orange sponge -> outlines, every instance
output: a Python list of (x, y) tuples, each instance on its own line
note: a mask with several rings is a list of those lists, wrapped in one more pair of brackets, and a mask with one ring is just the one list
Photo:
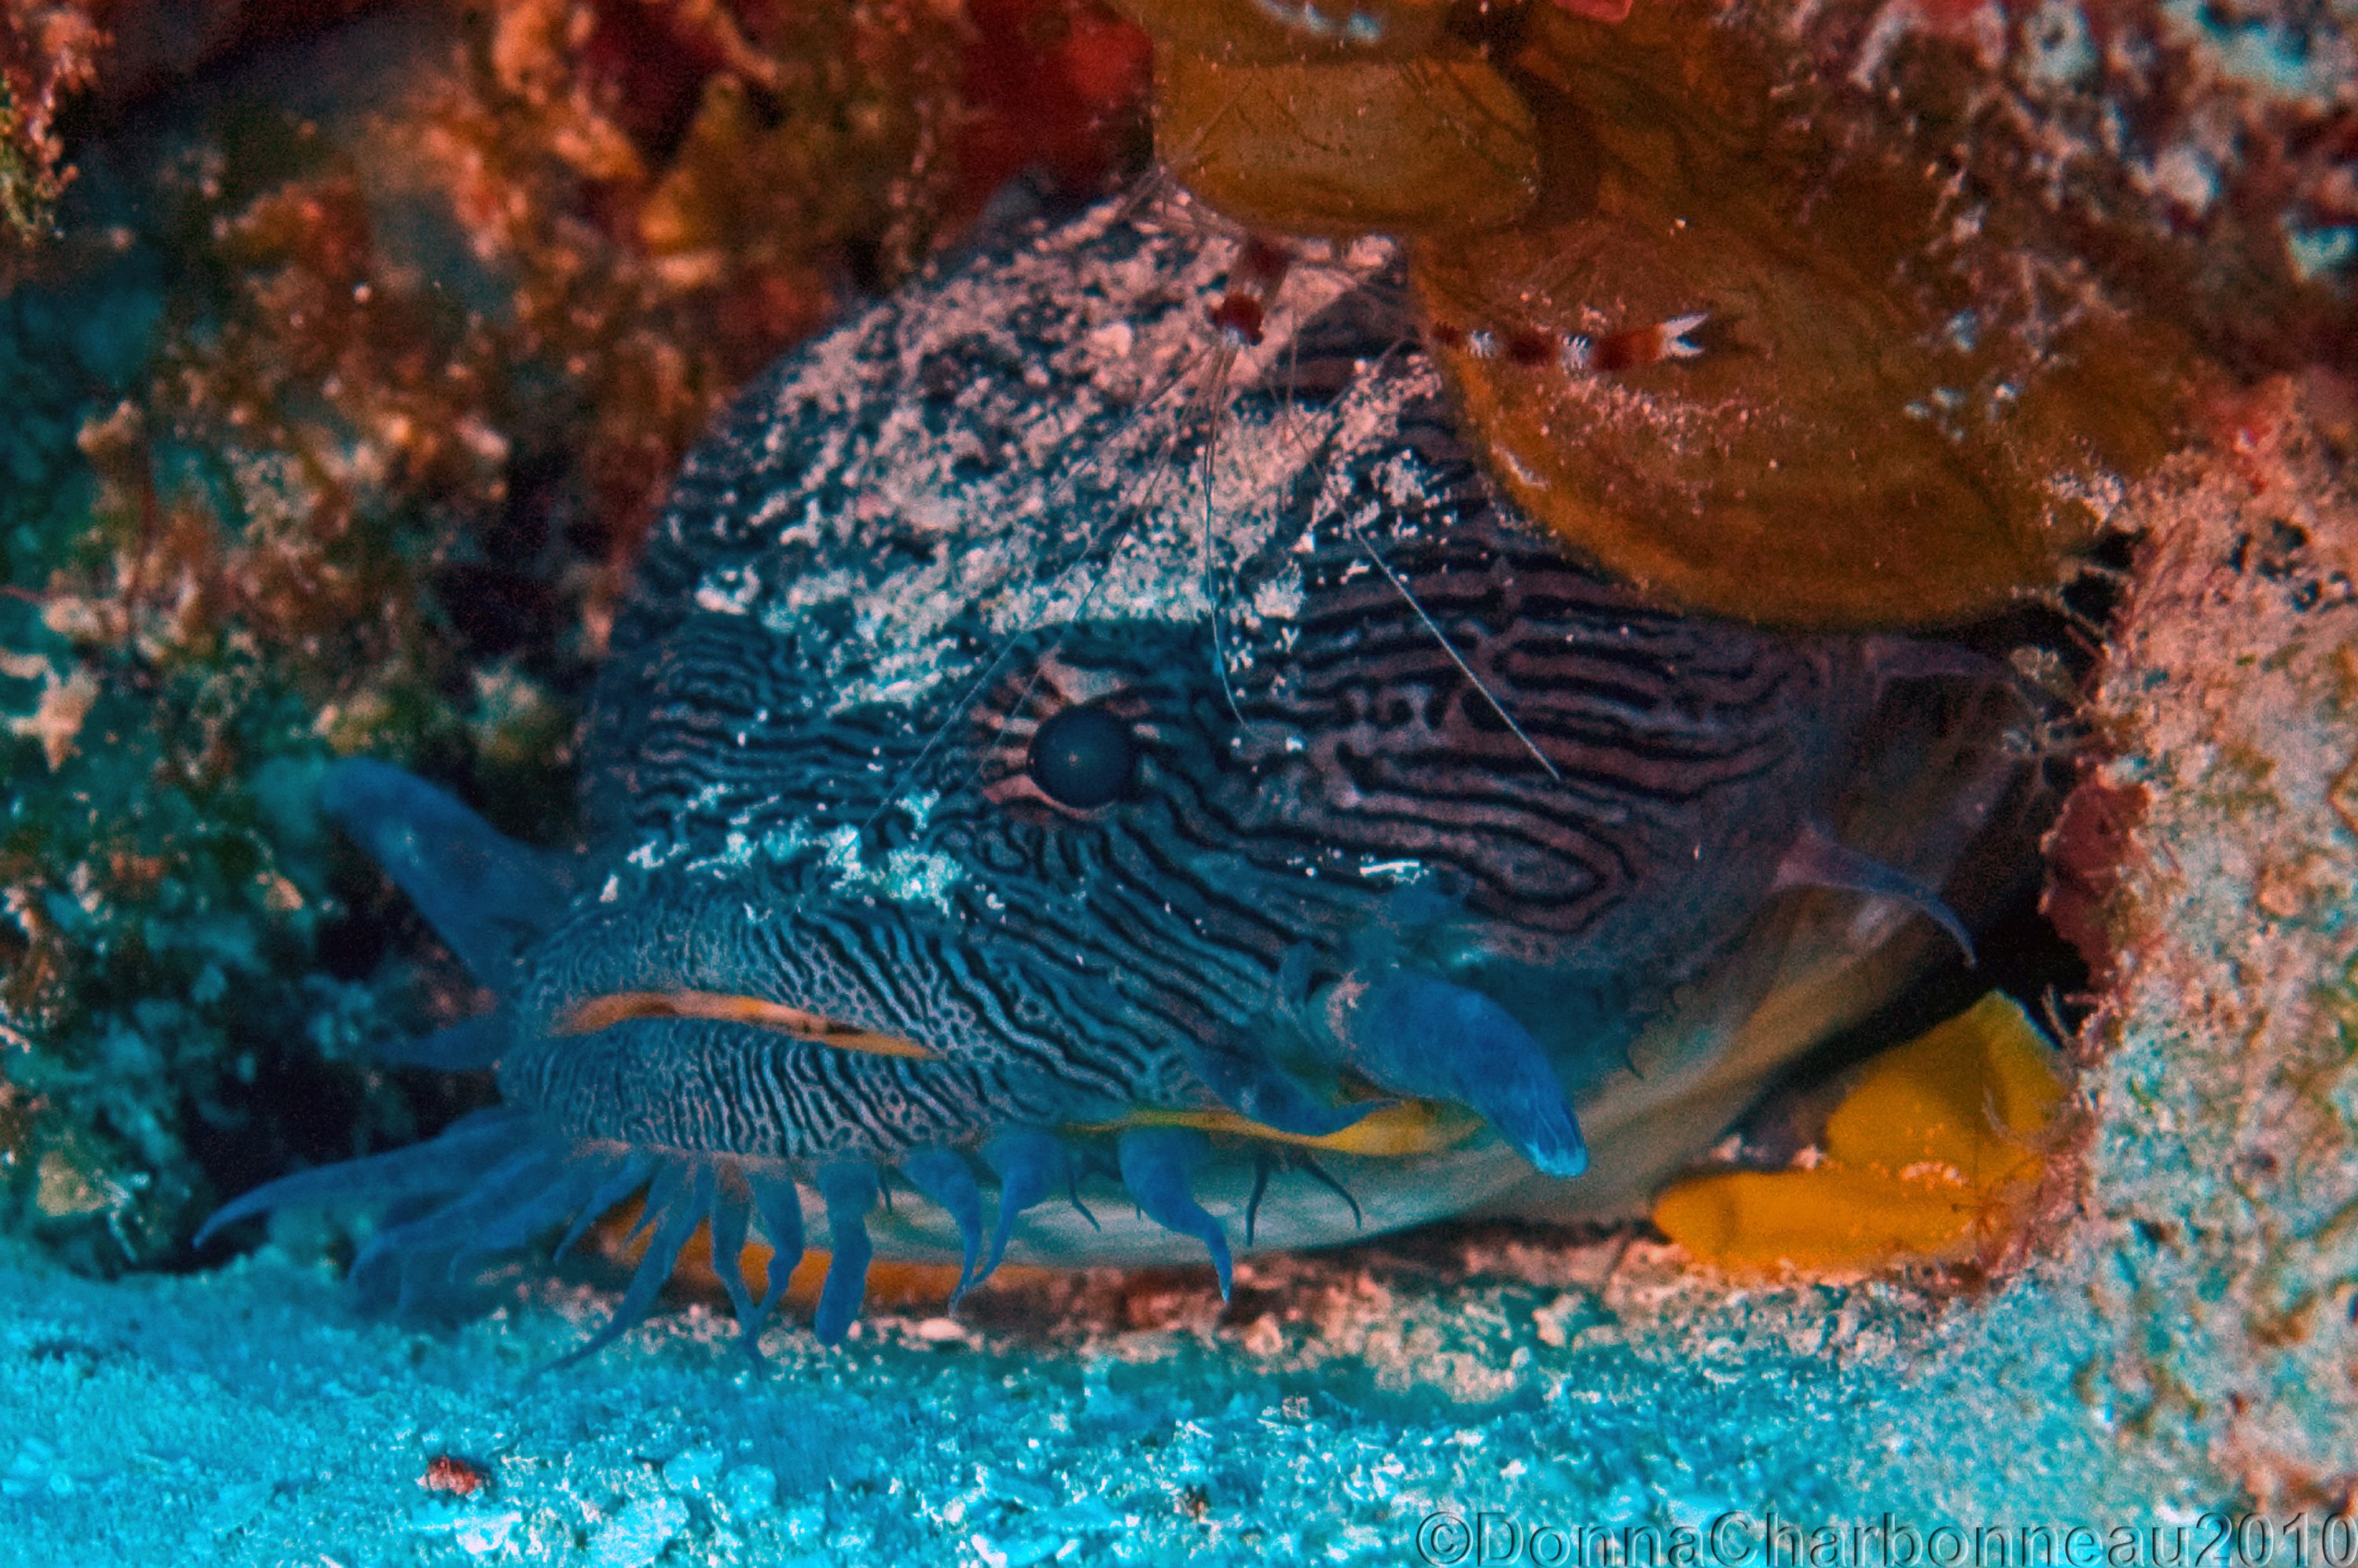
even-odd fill
[(1971, 1009), (1873, 1062), (1828, 1121), (1823, 1161), (1809, 1168), (1705, 1174), (1675, 1184), (1656, 1200), (1656, 1226), (1700, 1260), (1739, 1270), (1851, 1271), (1969, 1259), (2022, 1219), (2045, 1169), (2043, 1135), (2054, 1118), (2065, 1091), (2050, 1045), (2017, 1002), (1994, 991)]

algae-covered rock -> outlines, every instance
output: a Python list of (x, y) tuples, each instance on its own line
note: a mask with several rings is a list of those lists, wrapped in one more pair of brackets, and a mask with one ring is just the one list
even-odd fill
[(65, 101), (92, 77), (104, 35), (88, 6), (39, 0), (9, 0), (0, 7), (0, 266), (15, 248), (38, 239), (47, 231), (51, 209), (69, 174), (61, 166), (63, 147), (56, 123)]

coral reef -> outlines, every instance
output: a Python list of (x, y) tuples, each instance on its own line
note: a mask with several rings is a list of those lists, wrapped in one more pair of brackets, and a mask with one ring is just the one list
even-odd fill
[(2079, 1245), (2103, 1249), (2085, 1276), (2093, 1310), (2110, 1331), (2111, 1411), (2125, 1434), (2180, 1433), (2263, 1507), (2348, 1506), (2358, 1494), (2358, 1390), (2347, 1374), (2358, 1331), (2358, 1039), (2352, 1009), (2358, 961), (2358, 489), (2346, 393), (2329, 382), (2264, 385), (2225, 417), (2220, 457), (2166, 477), (2142, 511), (2146, 535), (2088, 714), (2109, 759), (2094, 764), (2081, 790), (2143, 803), (2096, 911), (2111, 953), (2109, 986), (2082, 1040), (2083, 1111), (2092, 1123)]
[[(2145, 1525), (2200, 1546), (2202, 1509), (2347, 1510), (2358, 1491), (2353, 1279), (2358, 1279), (2358, 789), (2353, 396), (2330, 373), (2268, 383), (2208, 407), (2207, 446), (2123, 499), (2141, 542), (2085, 720), (2095, 742), (2050, 842), (2050, 914), (2091, 958), (2097, 997), (2038, 1219), (2008, 1255), (1893, 1279), (1732, 1281), (1659, 1241), (1487, 1232), (1240, 1266), (1228, 1313), (1198, 1277), (1000, 1278), (959, 1319), (882, 1310), (842, 1353), (779, 1336), (769, 1378), (744, 1371), (707, 1305), (666, 1316), (589, 1368), (517, 1388), (603, 1308), (586, 1290), (546, 1286), (449, 1337), (350, 1319), (302, 1234), (215, 1275), (97, 1282), (57, 1272), (170, 1259), (202, 1191), (399, 1135), (449, 1108), (349, 1063), (358, 1044), (460, 1008), (455, 970), (305, 816), (314, 770), (342, 749), (405, 757), (458, 784), (520, 836), (557, 838), (570, 715), (633, 533), (673, 454), (741, 368), (923, 246), (1035, 148), (1076, 181), (1124, 131), (1096, 123), (1136, 71), (1136, 39), (1096, 16), (994, 0), (935, 49), (806, 56), (747, 6), (502, 4), (471, 15), (404, 6), (176, 89), (127, 9), (103, 57), (84, 7), (16, 0), (1, 60), (0, 192), (42, 243), (2, 240), (0, 692), (9, 806), (0, 845), (0, 1171), (8, 1197), (0, 1288), (0, 1558), (140, 1562), (810, 1560), (1401, 1560), (1424, 1519), (1705, 1528), (1729, 1509), (1802, 1522)], [(2303, 2), (1887, 0), (1721, 7), (1712, 22), (1780, 40), (1787, 69), (1857, 88), (1874, 125), (1907, 122), (2018, 193), (2138, 311), (2178, 321), (2234, 374), (2352, 363), (2353, 72), (2347, 11)], [(109, 123), (69, 147), (56, 107), (95, 63)], [(736, 177), (753, 165), (829, 178), (826, 193), (765, 191)], [(970, 118), (937, 119), (963, 50)], [(824, 64), (769, 84), (756, 55)]]
[(56, 124), (63, 101), (92, 79), (103, 34), (84, 6), (63, 0), (8, 0), (0, 8), (0, 256), (44, 232), (65, 177), (62, 143)]

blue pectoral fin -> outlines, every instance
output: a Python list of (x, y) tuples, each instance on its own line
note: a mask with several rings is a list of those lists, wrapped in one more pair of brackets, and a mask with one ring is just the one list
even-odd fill
[(965, 1158), (951, 1151), (938, 1148), (917, 1150), (903, 1162), (902, 1173), (918, 1192), (936, 1205), (951, 1218), (959, 1234), (962, 1256), (961, 1274), (950, 1298), (953, 1308), (975, 1281), (982, 1237), (981, 1195)]
[(1232, 1295), (1233, 1270), (1229, 1247), (1220, 1225), (1192, 1195), (1192, 1174), (1210, 1155), (1209, 1141), (1200, 1131), (1175, 1128), (1140, 1128), (1122, 1132), (1117, 1141), (1117, 1157), (1122, 1183), (1145, 1216), (1168, 1230), (1200, 1240), (1209, 1254), (1224, 1302)]
[(352, 759), (330, 767), (322, 784), (321, 808), (383, 867), (472, 973), (495, 987), (504, 980), (518, 948), (539, 934), (567, 903), (570, 891), (557, 861), (503, 836), (450, 795), (397, 768), (365, 759)]
[(1545, 1174), (1568, 1178), (1582, 1174), (1589, 1162), (1585, 1143), (1561, 1081), (1541, 1044), (1511, 1013), (1481, 991), (1423, 973), (1401, 970), (1374, 983), (1353, 1013), (1348, 1044), (1354, 1063), (1379, 1085), (1401, 1093), (1461, 1103), (1483, 1116), (1501, 1138)]

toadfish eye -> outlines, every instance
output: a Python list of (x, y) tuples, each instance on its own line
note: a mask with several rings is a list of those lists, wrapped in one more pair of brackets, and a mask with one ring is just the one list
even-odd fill
[(1101, 706), (1091, 704), (1066, 708), (1038, 725), (1026, 759), (1028, 771), (1036, 785), (1054, 801), (1075, 810), (1088, 810), (1107, 805), (1124, 793), (1135, 774), (1140, 753), (1130, 726)]

